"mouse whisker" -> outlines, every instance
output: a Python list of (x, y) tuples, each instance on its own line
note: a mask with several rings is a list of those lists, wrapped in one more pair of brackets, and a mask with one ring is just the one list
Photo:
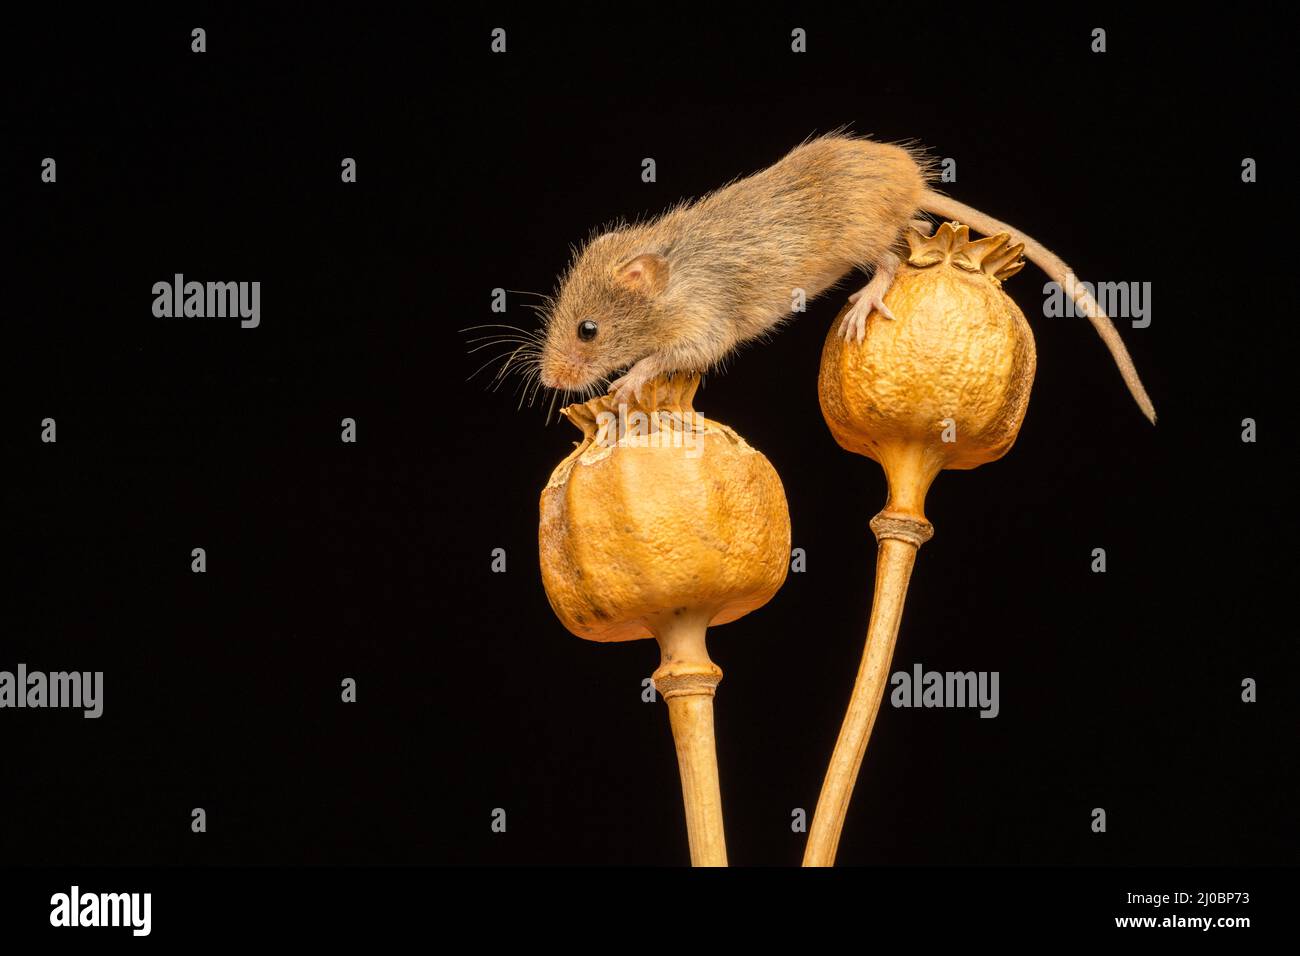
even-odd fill
[(486, 339), (497, 338), (509, 338), (525, 340), (532, 340), (532, 336), (524, 334), (522, 330), (514, 330), (507, 332), (491, 332), (470, 338), (467, 341), (471, 342), (482, 341)]
[(510, 352), (504, 352), (489, 359), (481, 365), (472, 373), (466, 379), (468, 382), (493, 363), (504, 359), (508, 360), (515, 354)]
[(500, 382), (504, 381), (508, 375), (512, 366), (521, 353), (526, 357), (530, 357), (530, 353), (526, 351), (527, 345), (521, 345), (512, 352), (511, 352), (506, 362), (498, 371), (495, 377), (499, 387)]
[(468, 355), (488, 348), (503, 348), (507, 351), (514, 349), (520, 349), (530, 351), (535, 351), (537, 347), (529, 342), (503, 342), (487, 343), (468, 350)]
[(530, 345), (529, 341), (512, 338), (500, 338), (486, 341), (467, 350), (467, 354), (472, 354), (481, 350), (503, 344), (517, 344), (523, 346)]
[(522, 410), (526, 400), (531, 408), (530, 388), (532, 394), (535, 394), (536, 383), (536, 377), (531, 373), (524, 378), (522, 386), (520, 390), (520, 397), (517, 409)]
[(488, 323), (462, 328), (457, 331), (461, 333), (485, 329), (505, 329), (522, 334), (528, 334), (531, 330), (518, 326), (502, 323)]
[[(542, 387), (540, 377), (535, 378), (533, 388), (529, 398), (529, 406), (532, 407), (540, 390)], [(554, 404), (554, 394), (552, 397), (552, 407)], [(548, 422), (549, 420), (549, 411), (548, 413)]]
[(547, 294), (525, 290), (507, 289), (506, 291), (512, 294), (527, 295), (535, 296), (546, 301), (553, 301), (552, 297)]

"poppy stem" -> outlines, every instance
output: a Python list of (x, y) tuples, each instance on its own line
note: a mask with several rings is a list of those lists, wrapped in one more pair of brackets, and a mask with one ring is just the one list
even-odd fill
[(910, 577), (920, 545), (934, 533), (930, 522), (886, 509), (870, 523), (879, 543), (874, 592), (865, 648), (842, 727), (834, 748), (809, 831), (803, 863), (805, 867), (833, 866), (850, 800), (888, 680)]
[(709, 658), (704, 642), (709, 615), (685, 612), (664, 615), (650, 625), (660, 644), (662, 663), (652, 676), (657, 690), (667, 703), (680, 774), (692, 866), (726, 867), (727, 861), (713, 718), (713, 697), (723, 672)]

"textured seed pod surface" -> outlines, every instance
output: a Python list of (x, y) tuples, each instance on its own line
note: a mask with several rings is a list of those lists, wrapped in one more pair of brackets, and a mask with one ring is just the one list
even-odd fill
[(1002, 456), (1012, 445), (1025, 416), (1037, 358), (1032, 333), (1021, 311), (1001, 288), (1001, 280), (1020, 270), (1020, 246), (1010, 246), (1005, 234), (970, 243), (967, 228), (943, 224), (933, 237), (909, 233), (912, 252), (907, 263), (901, 265), (884, 300), (896, 319), (871, 313), (863, 342), (846, 342), (838, 333), (838, 319), (825, 342), (819, 379), (819, 395), (824, 416), (836, 440), (848, 450), (871, 457), (888, 467), (891, 452), (905, 446), (914, 454), (919, 447), (935, 468), (972, 468)]
[(766, 603), (784, 583), (789, 560), (790, 530), (788, 510), (780, 479), (769, 461), (728, 427), (696, 413), (691, 404), (699, 377), (655, 383), (645, 404), (620, 413), (609, 396), (566, 408), (565, 415), (584, 431), (581, 443), (555, 470), (541, 496), (539, 546), (543, 582), (552, 607), (563, 624), (577, 636), (596, 641), (620, 641), (652, 637), (645, 619), (672, 612), (703, 611), (711, 624), (727, 623)]

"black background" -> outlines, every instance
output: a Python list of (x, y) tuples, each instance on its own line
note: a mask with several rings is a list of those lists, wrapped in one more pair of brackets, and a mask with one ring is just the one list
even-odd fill
[[(653, 643), (595, 646), (569, 635), (550, 613), (536, 564), (537, 494), (578, 433), (477, 377), (462, 328), (492, 321), (492, 288), (546, 292), (593, 225), (653, 212), (770, 164), (807, 135), (845, 124), (888, 141), (913, 137), (959, 165), (951, 195), (1021, 227), (1059, 252), (1085, 280), (1153, 283), (1151, 328), (1119, 327), (1162, 417), (1154, 429), (1142, 417), (1087, 322), (1040, 318), (1042, 275), (1033, 266), (1007, 284), (1035, 327), (1039, 370), (1021, 439), (1003, 461), (938, 479), (926, 507), (938, 533), (919, 555), (894, 667), (1000, 671), (1002, 713), (882, 709), (840, 846), (841, 863), (1295, 863), (1296, 723), (1290, 541), (1283, 532), (1292, 436), (1281, 290), (1291, 275), (1277, 215), (1287, 174), (1275, 124), (1260, 112), (1287, 67), (1265, 24), (1227, 17), (1158, 29), (1109, 15), (1045, 21), (1024, 12), (964, 22), (940, 11), (673, 15), (636, 8), (615, 16), (384, 19), (310, 11), (276, 17), (179, 10), (135, 22), (64, 17), (14, 27), (6, 39), (6, 311), (5, 496), (11, 566), (0, 631), (0, 669), (105, 671), (105, 716), (30, 710), (0, 712), (0, 860), (10, 863), (684, 863), (688, 857), (665, 706), (641, 702), (641, 682), (658, 664)], [(862, 649), (875, 560), (867, 522), (885, 501), (880, 468), (839, 450), (821, 420), (815, 388), (820, 346), (848, 284), (703, 388), (696, 407), (744, 434), (779, 470), (806, 565), (764, 609), (711, 633), (711, 653), (726, 673), (715, 712), (731, 862), (797, 865), (805, 837), (790, 830), (792, 808), (812, 810)], [(153, 318), (151, 285), (178, 272), (197, 280), (262, 281), (262, 322)], [(527, 297), (512, 294), (506, 321), (530, 325)], [(1108, 28), (1109, 53), (1088, 52), (1092, 27)], [(1241, 157), (1259, 160), (1260, 183), (1240, 182)], [(508, 29), (508, 54), (488, 52), (494, 26)], [(359, 183), (339, 182), (342, 157), (357, 158)], [(808, 30), (809, 53), (788, 52), (794, 26)], [(339, 442), (341, 418), (358, 420), (358, 443)], [(57, 158), (58, 184), (39, 182), (43, 157)], [(1258, 419), (1259, 443), (1240, 442), (1242, 418)], [(191, 548), (207, 549), (208, 573), (190, 573)], [(1242, 678), (1259, 681), (1259, 703), (1240, 702)], [(358, 680), (358, 703), (339, 702), (342, 678)], [(207, 29), (208, 53), (190, 53), (192, 27)], [(1090, 573), (1092, 548), (1107, 549), (1109, 572)], [(44, 417), (57, 419), (58, 444), (39, 442)], [(190, 832), (191, 808), (206, 808), (208, 833)], [(1091, 808), (1107, 809), (1108, 832), (1091, 833)], [(658, 161), (658, 183), (639, 180), (645, 156)], [(508, 573), (491, 573), (492, 549), (507, 550)], [(490, 832), (494, 807), (507, 809), (507, 833)]]

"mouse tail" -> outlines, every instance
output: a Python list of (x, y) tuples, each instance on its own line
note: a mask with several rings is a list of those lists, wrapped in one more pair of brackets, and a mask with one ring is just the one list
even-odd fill
[(1125, 346), (1115, 326), (1090, 293), (1078, 283), (1073, 272), (1064, 261), (1024, 232), (964, 204), (928, 189), (921, 198), (921, 210), (949, 219), (958, 221), (988, 236), (1003, 232), (1010, 234), (1013, 242), (1023, 244), (1025, 256), (1037, 265), (1074, 300), (1087, 316), (1109, 350), (1130, 392), (1144, 414), (1154, 424), (1156, 420), (1156, 412)]

